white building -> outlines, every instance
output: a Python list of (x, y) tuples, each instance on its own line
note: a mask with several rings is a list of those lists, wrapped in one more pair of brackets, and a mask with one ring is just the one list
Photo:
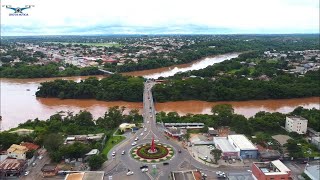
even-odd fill
[(289, 132), (295, 132), (299, 134), (306, 134), (307, 130), (307, 126), (308, 120), (302, 117), (298, 116), (287, 116), (286, 119), (285, 129)]

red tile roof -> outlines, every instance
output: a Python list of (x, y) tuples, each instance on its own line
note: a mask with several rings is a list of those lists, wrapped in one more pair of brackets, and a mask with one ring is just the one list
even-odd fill
[(40, 148), (40, 146), (29, 142), (24, 142), (19, 145), (21, 145), (27, 147), (28, 150), (36, 150)]

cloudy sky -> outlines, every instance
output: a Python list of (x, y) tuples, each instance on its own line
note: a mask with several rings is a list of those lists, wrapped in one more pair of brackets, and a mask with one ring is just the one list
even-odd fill
[[(319, 33), (319, 0), (88, 0), (84, 1), (80, 0), (1, 0), (1, 33), (2, 36), (13, 35), (79, 35), (102, 34), (230, 34), (253, 33)], [(9, 5), (13, 7), (23, 7), (26, 5), (34, 5), (34, 7), (23, 11), (30, 16), (9, 16), (13, 11), (2, 6)]]

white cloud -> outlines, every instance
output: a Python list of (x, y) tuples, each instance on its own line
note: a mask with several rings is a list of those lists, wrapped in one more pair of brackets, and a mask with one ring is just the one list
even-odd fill
[[(30, 0), (21, 2), (21, 0), (2, 0), (2, 5), (10, 5), (23, 7), (27, 1), (31, 5), (35, 5), (35, 7), (24, 11), (29, 13), (29, 17), (23, 17), (7, 16), (12, 11), (1, 6), (1, 29), (2, 35), (22, 35), (26, 32), (19, 30), (11, 31), (15, 27), (27, 27), (32, 30), (33, 26), (37, 31), (42, 30), (41, 34), (58, 33), (72, 33), (71, 27), (75, 33), (81, 28), (92, 29), (93, 32), (96, 26), (103, 27), (131, 27), (132, 29), (125, 29), (124, 33), (127, 32), (136, 32), (134, 27), (155, 27), (159, 28), (178, 27), (183, 27), (187, 25), (193, 25), (211, 28), (222, 28), (229, 29), (236, 32), (252, 32), (261, 33), (261, 31), (267, 33), (278, 32), (282, 33), (303, 32), (319, 32), (319, 0), (222, 0), (155, 0), (92, 0), (88, 1), (72, 0)], [(62, 31), (66, 27), (68, 27), (69, 32)]]

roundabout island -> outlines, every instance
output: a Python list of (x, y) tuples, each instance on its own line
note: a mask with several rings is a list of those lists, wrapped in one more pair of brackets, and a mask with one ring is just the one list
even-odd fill
[(135, 147), (131, 149), (130, 153), (132, 158), (138, 161), (148, 163), (154, 163), (161, 162), (169, 160), (173, 157), (174, 153), (174, 151), (172, 147), (166, 144), (159, 143), (155, 143), (153, 138), (151, 143), (142, 144)]

